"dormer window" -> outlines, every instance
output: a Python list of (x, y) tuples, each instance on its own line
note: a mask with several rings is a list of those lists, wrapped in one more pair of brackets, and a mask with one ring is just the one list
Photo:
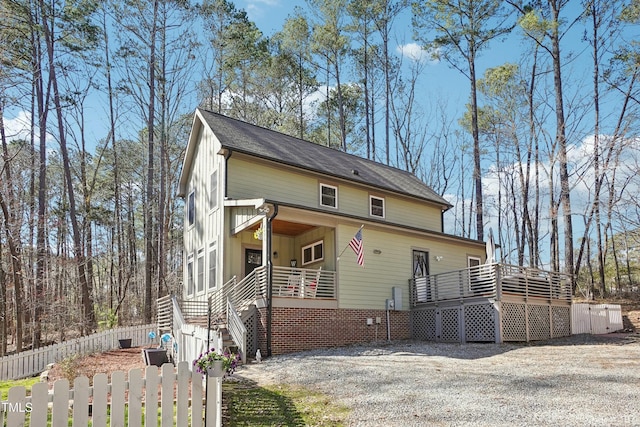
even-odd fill
[(384, 198), (374, 196), (370, 196), (370, 216), (374, 217), (383, 218), (385, 217), (385, 211)]
[(320, 206), (325, 207), (337, 208), (337, 191), (338, 191), (337, 187), (326, 184), (320, 184)]

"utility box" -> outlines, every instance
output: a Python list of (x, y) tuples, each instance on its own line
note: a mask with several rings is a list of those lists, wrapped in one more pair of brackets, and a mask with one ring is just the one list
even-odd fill
[(387, 299), (386, 302), (386, 310), (395, 310), (395, 301), (392, 299)]
[(392, 290), (393, 299), (394, 303), (394, 308), (390, 308), (393, 310), (401, 310), (402, 308), (402, 288), (400, 287), (393, 287)]

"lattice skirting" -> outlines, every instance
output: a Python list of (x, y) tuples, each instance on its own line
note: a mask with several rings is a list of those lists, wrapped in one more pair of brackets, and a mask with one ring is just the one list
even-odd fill
[(412, 335), (414, 339), (450, 342), (494, 342), (496, 338), (495, 328), (497, 312), (492, 303), (484, 303), (463, 306), (443, 307), (432, 307), (412, 311)]
[(258, 346), (257, 320), (258, 312), (254, 308), (251, 315), (245, 319), (243, 323), (247, 331), (247, 355), (252, 357), (255, 356)]
[(412, 310), (412, 335), (414, 339), (433, 341), (456, 342), (499, 342), (501, 337), (502, 341), (527, 341), (542, 340), (571, 335), (571, 306), (558, 306), (515, 302), (489, 303), (482, 303), (443, 307), (426, 307)]

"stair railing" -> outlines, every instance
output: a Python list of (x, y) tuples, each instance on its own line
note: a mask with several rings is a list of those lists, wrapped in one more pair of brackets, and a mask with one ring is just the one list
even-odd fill
[(247, 336), (247, 330), (240, 316), (233, 303), (228, 298), (227, 303), (227, 322), (229, 334), (238, 347), (242, 359), (242, 363), (246, 364)]

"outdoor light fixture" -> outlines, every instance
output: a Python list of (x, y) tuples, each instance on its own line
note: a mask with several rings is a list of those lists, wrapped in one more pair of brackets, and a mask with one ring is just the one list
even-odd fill
[(297, 259), (291, 259), (290, 262), (290, 266), (292, 267), (296, 267), (297, 265)]

